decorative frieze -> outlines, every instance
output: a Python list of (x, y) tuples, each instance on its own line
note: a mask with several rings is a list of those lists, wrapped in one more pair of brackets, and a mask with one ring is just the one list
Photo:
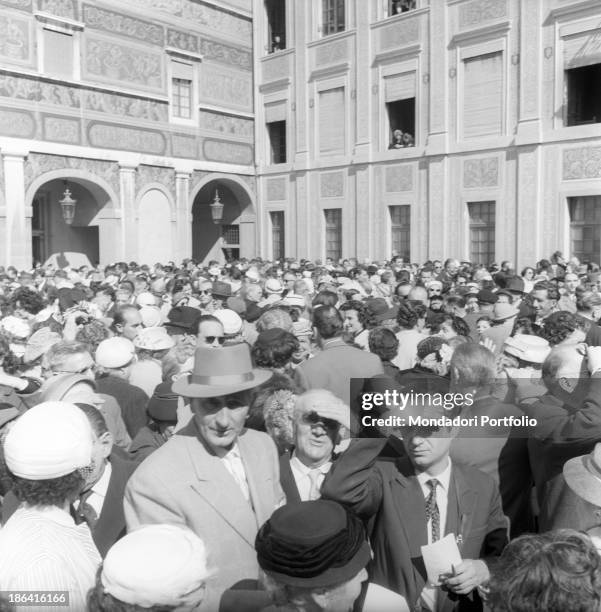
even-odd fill
[(36, 132), (36, 122), (32, 112), (0, 107), (0, 133), (4, 136), (8, 136), (28, 138), (33, 138)]
[(52, 115), (43, 115), (43, 132), (45, 140), (69, 144), (81, 144), (81, 124), (79, 119), (73, 118), (60, 117)]
[[(252, 24), (251, 20), (222, 10), (212, 6), (193, 2), (184, 2), (182, 8), (182, 17), (188, 21), (207, 27), (214, 31), (227, 33), (237, 38), (247, 41), (249, 45), (252, 43)], [(159, 0), (154, 0), (155, 3)]]
[(137, 169), (135, 183), (136, 181), (136, 191), (138, 192), (145, 186), (154, 183), (158, 183), (164, 186), (170, 193), (175, 194), (175, 171), (173, 168), (169, 168), (145, 165), (140, 165)]
[(164, 91), (163, 66), (163, 52), (128, 46), (124, 44), (118, 44), (113, 40), (88, 36), (85, 43), (84, 62), (86, 76), (97, 80), (115, 83), (120, 82), (123, 86), (140, 88), (160, 92)]
[(165, 42), (163, 28), (156, 24), (131, 17), (128, 15), (98, 7), (90, 4), (83, 4), (82, 8), (83, 12), (83, 20), (87, 26), (92, 28), (155, 45), (164, 46)]
[(200, 72), (200, 95), (203, 100), (214, 103), (231, 105), (248, 109), (252, 109), (252, 73), (243, 72), (245, 73), (224, 71), (223, 67), (217, 65), (205, 64)]
[(199, 40), (197, 36), (189, 32), (186, 32), (169, 28), (167, 31), (167, 46), (194, 53), (199, 53)]
[(206, 38), (200, 38), (200, 51), (204, 59), (209, 59), (241, 68), (245, 70), (252, 70), (252, 56), (250, 50), (245, 49), (228, 45)]
[(472, 159), (464, 161), (463, 184), (464, 188), (488, 187), (499, 186), (499, 161), (498, 157), (491, 157), (489, 158)]
[(30, 153), (25, 160), (24, 177), (25, 175), (25, 189), (29, 188), (33, 181), (47, 172), (58, 170), (66, 170), (66, 176), (69, 169), (77, 169), (86, 171), (103, 179), (111, 186), (117, 195), (119, 192), (119, 167), (117, 163), (108, 161), (93, 160), (82, 158), (51, 155), (35, 153)]
[(214, 112), (201, 110), (199, 113), (199, 126), (201, 130), (220, 132), (226, 134), (231, 134), (236, 136), (252, 138), (254, 133), (254, 120), (222, 114)]
[(100, 122), (90, 122), (87, 129), (89, 144), (96, 147), (124, 150), (139, 151), (151, 154), (156, 154), (161, 155), (165, 154), (166, 144), (164, 135), (159, 131), (143, 129), (137, 129), (115, 124)]
[(95, 90), (89, 91), (83, 91), (84, 108), (97, 112), (101, 112), (109, 114), (153, 121), (168, 122), (168, 103), (116, 94)]
[(55, 83), (45, 82), (33, 77), (17, 76), (0, 71), (0, 96), (20, 100), (26, 100), (37, 103), (58, 105), (65, 108), (79, 109), (81, 104), (80, 99), (81, 92), (79, 89), (62, 85)]
[(205, 139), (203, 143), (203, 152), (206, 160), (244, 165), (250, 165), (253, 160), (253, 150), (250, 145), (219, 140), (211, 139)]
[(77, 19), (77, 14), (75, 0), (38, 0), (38, 8), (40, 11), (61, 17), (74, 20)]
[(0, 58), (7, 63), (16, 63), (21, 64), (30, 63), (32, 60), (31, 37), (30, 22), (27, 18), (9, 14), (0, 14)]

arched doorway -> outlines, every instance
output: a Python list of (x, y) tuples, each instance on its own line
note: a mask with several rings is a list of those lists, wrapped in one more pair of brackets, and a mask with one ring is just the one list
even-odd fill
[[(58, 267), (89, 265), (95, 265), (103, 260), (101, 255), (104, 251), (104, 259), (114, 258), (114, 239), (109, 239), (109, 234), (114, 234), (114, 215), (107, 215), (107, 205), (110, 201), (109, 195), (100, 187), (91, 181), (80, 178), (65, 177), (52, 179), (42, 184), (35, 192), (32, 199), (32, 258), (34, 262), (51, 263)], [(73, 221), (70, 225), (66, 223), (60, 203), (67, 188), (70, 192), (72, 199), (76, 200), (75, 211)]]
[[(244, 257), (251, 258), (256, 255), (256, 215), (250, 195), (243, 185), (235, 179), (224, 177), (208, 177), (199, 186), (193, 201), (192, 212), (192, 255), (195, 260), (205, 262), (213, 259), (222, 263)], [(224, 207), (222, 220), (218, 225), (212, 219), (210, 204), (214, 201), (216, 190)]]
[(169, 198), (163, 190), (153, 187), (144, 192), (139, 201), (138, 208), (138, 263), (152, 265), (156, 263), (163, 263), (173, 259), (172, 234), (175, 223), (172, 218), (171, 205)]

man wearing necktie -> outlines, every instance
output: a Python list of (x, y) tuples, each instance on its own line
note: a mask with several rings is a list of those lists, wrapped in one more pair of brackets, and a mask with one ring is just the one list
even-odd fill
[(306, 392), (297, 398), (294, 413), (293, 435), (294, 447), (291, 454), (285, 454), (280, 457), (280, 481), (288, 502), (313, 501), (321, 498), (321, 487), (326, 476), (331, 467), (334, 448), (340, 441), (341, 433), (350, 429), (350, 408), (330, 391), (323, 389), (314, 389)]
[[(458, 416), (460, 409), (452, 406), (446, 411), (441, 401), (431, 401), (435, 394), (414, 387), (414, 394), (423, 393), (421, 400), (403, 408), (391, 407), (391, 413), (404, 419), (407, 426), (399, 430), (388, 440), (389, 447), (397, 451), (397, 458), (378, 457), (388, 441), (374, 439), (354, 440), (349, 447), (334, 463), (322, 487), (322, 497), (335, 500), (348, 506), (365, 520), (374, 520), (371, 541), (374, 557), (369, 580), (404, 595), (413, 612), (481, 612), (482, 604), (476, 589), (489, 579), (488, 560), (500, 555), (507, 542), (507, 522), (503, 513), (497, 485), (490, 477), (477, 469), (450, 462), (449, 448), (456, 431), (453, 427), (417, 426), (410, 419), (418, 417), (429, 419)], [(441, 576), (441, 585), (429, 584), (420, 548), (453, 533), (463, 559), (449, 575)]]

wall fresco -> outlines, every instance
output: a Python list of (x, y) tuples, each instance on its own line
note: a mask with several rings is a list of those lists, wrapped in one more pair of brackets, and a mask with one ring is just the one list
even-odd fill
[(145, 186), (152, 183), (159, 183), (166, 187), (173, 196), (175, 192), (175, 173), (174, 169), (147, 165), (140, 165), (137, 169), (135, 180), (136, 186), (136, 191), (138, 192)]
[(172, 151), (172, 155), (176, 157), (195, 159), (198, 157), (198, 143), (196, 137), (179, 134), (172, 134), (171, 137)]
[(200, 50), (205, 59), (209, 59), (232, 65), (247, 70), (252, 70), (252, 55), (250, 51), (228, 45), (209, 39), (201, 38), (200, 43)]
[(121, 82), (123, 86), (143, 88), (162, 92), (164, 88), (163, 65), (162, 66), (163, 53), (116, 44), (114, 40), (101, 39), (88, 36), (85, 43), (84, 65), (87, 76), (101, 81), (116, 82)]
[(252, 74), (244, 73), (225, 72), (223, 68), (215, 65), (203, 64), (200, 74), (200, 93), (201, 99), (222, 104), (229, 104), (247, 109), (252, 109)]
[(43, 12), (70, 19), (77, 19), (76, 5), (74, 0), (38, 0), (38, 9)]
[(68, 108), (80, 108), (80, 91), (79, 89), (53, 83), (49, 83), (33, 78), (21, 76), (16, 76), (0, 71), (0, 96), (21, 100), (29, 100), (35, 102), (47, 104), (53, 104)]
[(156, 45), (164, 46), (165, 41), (163, 28), (153, 23), (134, 18), (124, 14), (105, 9), (98, 8), (92, 5), (84, 4), (82, 8), (83, 10), (83, 20), (87, 26), (104, 31)]
[(8, 7), (22, 10), (31, 11), (33, 7), (32, 0), (0, 0), (0, 5), (8, 6)]
[(45, 140), (70, 144), (80, 144), (81, 140), (81, 125), (79, 119), (71, 118), (59, 117), (51, 115), (45, 115), (43, 118), (43, 131)]
[(0, 135), (5, 136), (9, 136), (31, 138), (35, 135), (36, 129), (36, 122), (32, 112), (17, 110), (0, 107)]
[(83, 92), (84, 103), (84, 107), (92, 111), (147, 120), (164, 122), (168, 122), (168, 104), (161, 102), (99, 91), (93, 90)]
[(0, 14), (0, 57), (5, 61), (9, 63), (17, 63), (21, 64), (30, 62), (31, 58), (30, 20), (21, 17), (13, 16), (6, 14)]
[(194, 53), (199, 53), (200, 50), (199, 45), (199, 40), (197, 36), (191, 33), (173, 29), (167, 29), (167, 45), (175, 48)]
[(245, 40), (250, 45), (252, 41), (252, 23), (250, 19), (246, 19), (211, 6), (192, 2), (186, 2), (182, 8), (182, 17), (192, 22), (209, 28), (216, 31), (225, 32), (237, 38)]
[(203, 149), (204, 155), (207, 160), (246, 165), (251, 164), (253, 159), (253, 148), (249, 145), (243, 144), (211, 139), (205, 139), (203, 143)]
[(91, 146), (123, 150), (141, 151), (151, 154), (157, 154), (161, 155), (165, 154), (166, 144), (164, 135), (157, 131), (130, 128), (125, 126), (100, 122), (90, 122), (87, 129), (89, 142)]
[(205, 130), (230, 134), (252, 138), (254, 134), (254, 120), (222, 114), (209, 111), (199, 111), (199, 125), (202, 130)]
[(592, 179), (596, 179), (601, 178), (601, 147), (594, 146), (568, 149), (563, 151), (563, 180)]

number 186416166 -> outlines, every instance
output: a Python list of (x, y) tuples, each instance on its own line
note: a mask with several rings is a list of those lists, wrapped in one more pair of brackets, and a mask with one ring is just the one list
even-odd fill
[(69, 591), (23, 591), (0, 591), (0, 598), (15, 606), (33, 605), (40, 606), (69, 606)]

